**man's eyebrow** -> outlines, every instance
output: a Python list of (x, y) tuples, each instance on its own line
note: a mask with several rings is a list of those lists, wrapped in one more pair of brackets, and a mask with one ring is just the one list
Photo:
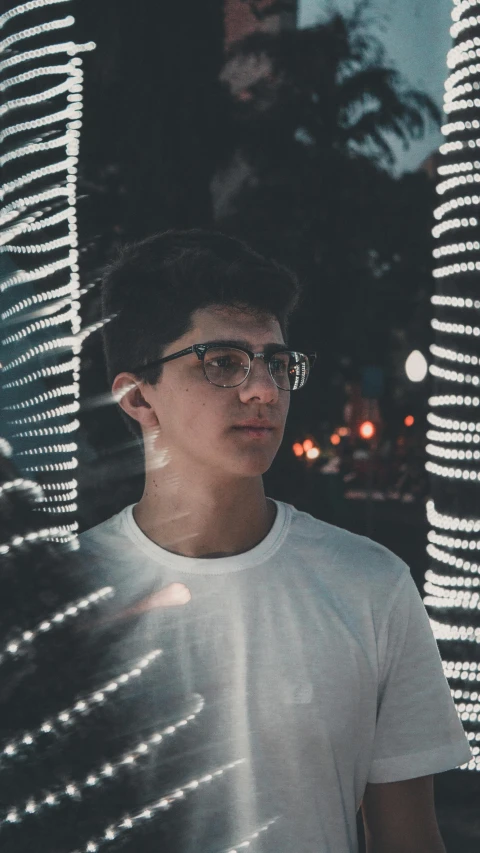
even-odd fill
[[(235, 339), (215, 339), (204, 342), (207, 346), (212, 344), (231, 347), (238, 347), (243, 349), (252, 350), (253, 348), (251, 343), (245, 340)], [(289, 350), (288, 346), (285, 344), (277, 342), (264, 344), (263, 351), (265, 352), (272, 351)]]

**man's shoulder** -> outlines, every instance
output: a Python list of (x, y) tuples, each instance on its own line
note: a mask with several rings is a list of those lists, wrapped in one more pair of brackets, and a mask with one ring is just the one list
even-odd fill
[(126, 507), (99, 523), (85, 530), (78, 535), (79, 546), (80, 550), (85, 552), (93, 549), (97, 550), (100, 548), (108, 546), (112, 547), (118, 542), (122, 535), (123, 523), (129, 507)]
[(379, 576), (390, 583), (401, 580), (410, 570), (406, 563), (388, 548), (366, 536), (358, 534), (331, 524), (293, 507), (292, 519), (290, 529), (290, 546), (309, 561), (321, 562), (323, 568), (328, 567), (344, 576), (371, 578), (374, 582)]

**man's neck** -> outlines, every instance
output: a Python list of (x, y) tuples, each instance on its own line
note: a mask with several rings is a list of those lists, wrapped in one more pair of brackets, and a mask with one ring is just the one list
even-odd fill
[(264, 539), (274, 523), (276, 512), (275, 504), (266, 498), (261, 477), (250, 480), (243, 480), (226, 487), (185, 486), (173, 477), (166, 478), (161, 486), (147, 476), (143, 496), (133, 511), (135, 521), (146, 536), (154, 542), (172, 553), (194, 558), (213, 558), (234, 556), (250, 550)]

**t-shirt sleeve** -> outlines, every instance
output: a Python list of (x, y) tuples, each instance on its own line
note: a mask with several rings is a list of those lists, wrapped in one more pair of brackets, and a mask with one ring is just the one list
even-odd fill
[(367, 781), (371, 783), (392, 782), (434, 774), (468, 764), (473, 755), (453, 700), (448, 682), (444, 674), (442, 662), (426, 609), (407, 566), (400, 581), (385, 626), (378, 639), (380, 674), (376, 724), (372, 760)]

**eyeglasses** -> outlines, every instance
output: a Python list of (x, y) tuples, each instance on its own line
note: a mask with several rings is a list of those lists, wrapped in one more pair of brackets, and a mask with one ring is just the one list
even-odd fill
[(229, 388), (241, 385), (248, 377), (253, 359), (261, 358), (267, 363), (269, 374), (278, 388), (287, 391), (295, 391), (304, 386), (316, 359), (316, 353), (305, 354), (280, 348), (267, 347), (265, 352), (253, 353), (253, 351), (217, 344), (197, 344), (167, 356), (134, 368), (132, 372), (138, 374), (147, 368), (161, 364), (194, 352), (202, 363), (205, 376), (210, 383), (219, 387)]

